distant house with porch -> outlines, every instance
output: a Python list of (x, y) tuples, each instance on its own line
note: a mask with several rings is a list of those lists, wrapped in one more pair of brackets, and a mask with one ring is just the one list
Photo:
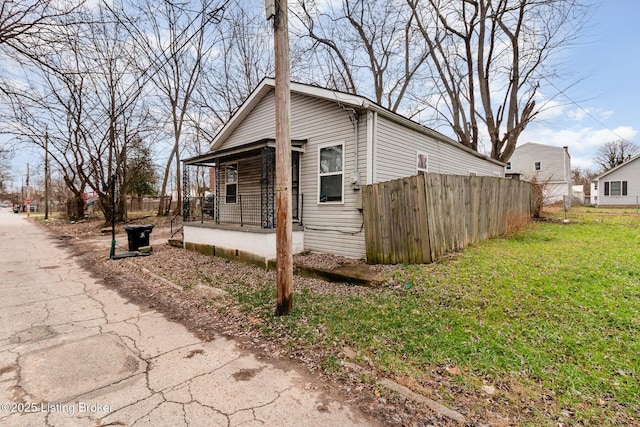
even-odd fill
[[(400, 178), (425, 172), (462, 175), (504, 176), (504, 164), (480, 154), (437, 132), (380, 106), (364, 97), (304, 84), (291, 83), (291, 134), (293, 229), (293, 253), (307, 251), (335, 254), (355, 258), (364, 258), (366, 254), (362, 208), (362, 185)], [(210, 143), (210, 152), (184, 161), (186, 179), (190, 167), (214, 168), (212, 196), (184, 200), (184, 247), (218, 255), (262, 263), (275, 258), (275, 112), (274, 79), (264, 79)]]
[(508, 162), (506, 169), (506, 174), (519, 174), (524, 180), (542, 185), (544, 204), (551, 204), (563, 200), (564, 196), (572, 196), (571, 159), (567, 147), (558, 147), (535, 143), (526, 143), (517, 147)]
[(592, 183), (591, 191), (592, 203), (598, 206), (607, 207), (635, 207), (639, 204), (640, 194), (640, 155), (638, 155), (597, 177)]

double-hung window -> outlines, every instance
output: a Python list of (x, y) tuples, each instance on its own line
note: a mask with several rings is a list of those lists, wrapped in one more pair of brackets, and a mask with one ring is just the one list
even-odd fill
[(319, 147), (318, 184), (319, 191), (318, 200), (319, 203), (343, 203), (343, 192), (344, 155), (344, 143)]
[(604, 186), (604, 196), (625, 196), (628, 194), (627, 181), (605, 181)]
[(232, 164), (227, 164), (225, 167), (225, 202), (229, 204), (233, 204), (237, 202), (237, 194), (238, 172), (238, 166), (236, 162)]

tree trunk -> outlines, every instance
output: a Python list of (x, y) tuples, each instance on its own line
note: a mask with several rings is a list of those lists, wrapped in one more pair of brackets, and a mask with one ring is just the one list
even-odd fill
[(160, 193), (158, 211), (157, 216), (163, 216), (166, 214), (165, 203), (165, 199), (169, 176), (170, 171), (175, 153), (177, 151), (175, 145), (173, 151), (171, 151), (164, 173), (162, 185)]
[[(182, 198), (181, 169), (179, 152), (177, 150), (176, 153), (176, 191), (177, 193), (176, 208), (175, 212), (181, 212), (182, 204)], [(185, 189), (185, 191), (189, 191), (189, 189)]]
[(72, 211), (68, 213), (69, 218), (67, 219), (74, 220), (72, 219), (78, 220), (83, 219), (85, 215), (85, 202), (83, 198), (81, 193), (79, 193), (74, 195), (72, 206), (71, 204)]

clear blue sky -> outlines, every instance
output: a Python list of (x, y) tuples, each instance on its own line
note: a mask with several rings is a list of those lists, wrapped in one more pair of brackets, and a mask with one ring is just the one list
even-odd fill
[(536, 142), (569, 147), (573, 167), (595, 168), (591, 160), (599, 146), (606, 142), (624, 138), (640, 146), (640, 33), (637, 28), (640, 14), (640, 0), (603, 0), (594, 4), (593, 14), (590, 24), (580, 36), (579, 44), (566, 53), (565, 73), (569, 73), (564, 84), (556, 84), (560, 90), (568, 86), (572, 80), (578, 82), (566, 90), (566, 95), (555, 99), (562, 105), (549, 111), (544, 120), (529, 127), (520, 142)]

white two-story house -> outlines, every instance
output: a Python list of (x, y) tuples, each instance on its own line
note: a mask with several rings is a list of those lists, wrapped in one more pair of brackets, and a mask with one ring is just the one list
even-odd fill
[(542, 185), (544, 204), (552, 204), (563, 200), (564, 196), (572, 196), (571, 159), (567, 147), (559, 147), (535, 143), (526, 143), (516, 148), (506, 167), (506, 173), (516, 173), (521, 175), (522, 179)]

